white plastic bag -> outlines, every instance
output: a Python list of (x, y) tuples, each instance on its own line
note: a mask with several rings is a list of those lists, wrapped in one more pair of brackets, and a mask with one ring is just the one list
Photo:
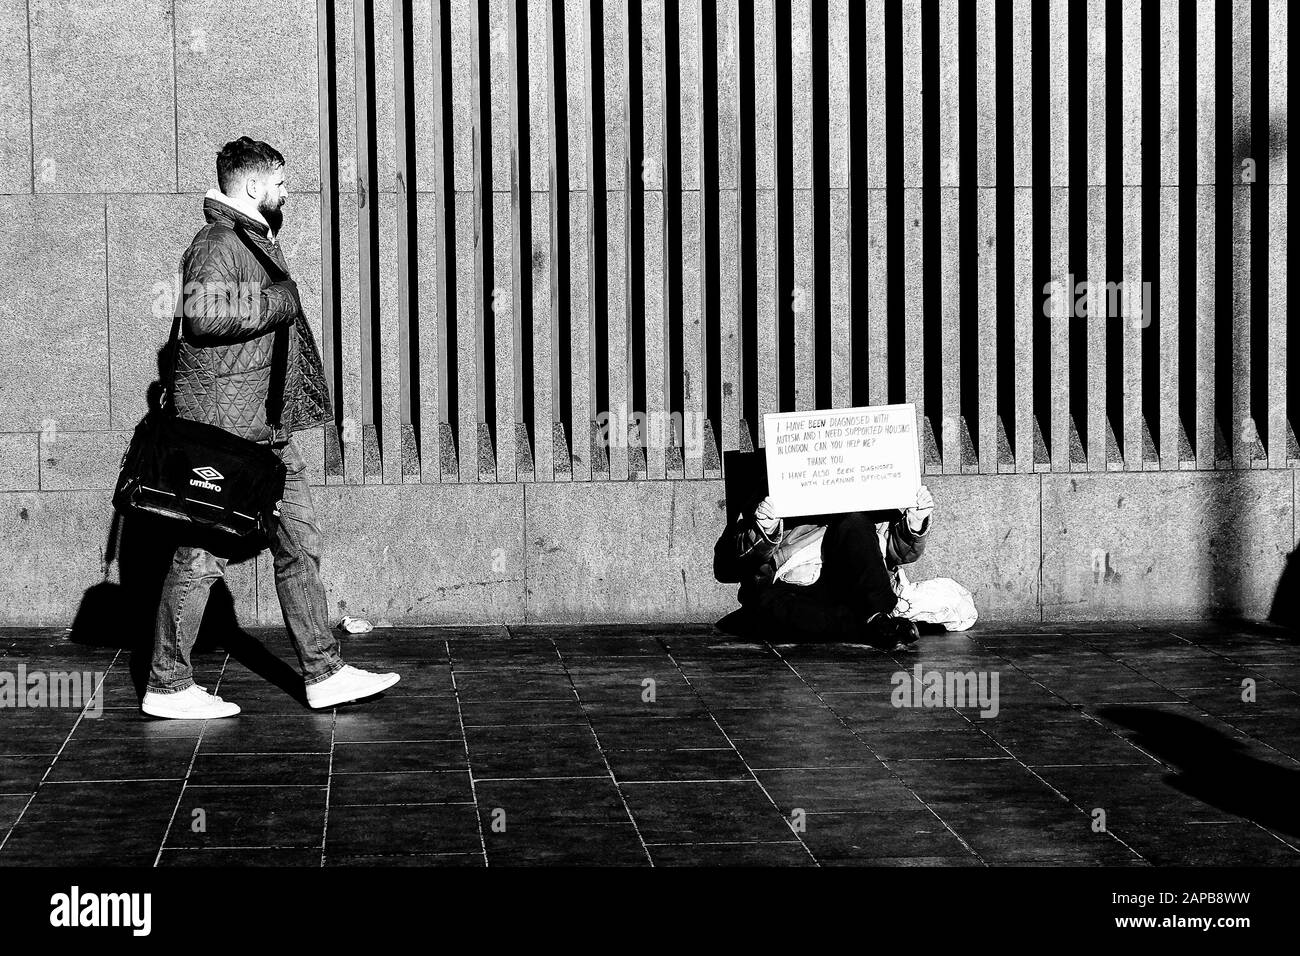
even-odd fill
[(909, 581), (899, 568), (899, 604), (895, 613), (915, 622), (941, 625), (949, 631), (963, 631), (971, 627), (977, 620), (977, 613), (972, 594), (965, 588), (951, 578), (939, 578), (914, 583)]

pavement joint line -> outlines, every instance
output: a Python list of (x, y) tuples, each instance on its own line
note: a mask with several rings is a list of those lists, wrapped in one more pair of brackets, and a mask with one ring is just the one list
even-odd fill
[[(827, 702), (820, 692), (805, 679), (791, 662), (774, 649), (774, 651), (794, 674), (799, 677), (817, 699), (879, 762), (921, 805), (930, 811), (934, 816), (970, 854), (982, 864), (987, 865), (983, 857), (941, 817), (937, 811), (931, 806), (893, 769), (885, 758), (881, 757), (847, 720)], [(903, 661), (894, 656), (895, 663), (901, 665)]]
[[(195, 743), (181, 788), (180, 792), (165, 830), (152, 866), (157, 869), (177, 814), (184, 799), (187, 782), (199, 753), (203, 739), (210, 722), (205, 720), (204, 725)], [(222, 678), (231, 656), (227, 654), (223, 660), (221, 669), (213, 686), (213, 695), (219, 692)]]
[[(39, 793), (41, 785), (45, 782), (57, 761), (70, 742), (88, 707), (87, 703), (77, 717), (59, 749), (45, 770), (41, 778), (33, 789), (27, 802), (8, 828), (0, 842), (0, 853), (4, 850), (5, 846)], [(118, 649), (114, 653), (91, 697), (92, 699), (100, 693), (104, 682), (121, 655), (122, 651)]]
[(602, 761), (635, 834), (647, 861), (651, 867), (655, 867), (655, 863), (639, 826), (623, 791), (623, 786), (614, 771), (602, 746), (590, 713), (583, 701), (577, 685), (573, 678), (560, 646), (551, 638), (551, 646), (569, 681), (573, 696), (581, 709)]
[(790, 821), (760, 779), (754, 769), (735, 745), (734, 740), (727, 732), (700, 691), (682, 669), (674, 657), (671, 648), (664, 642), (664, 648), (674, 666), (700, 702), (717, 728), (737, 755), (752, 781), (757, 785), (785, 825), (789, 828), (814, 864), (820, 866), (820, 862), (810, 846), (790, 825)]
[(458, 723), (460, 728), (460, 739), (466, 763), (466, 771), (469, 776), (472, 797), (475, 810), (475, 817), (482, 858), (485, 866), (490, 866), (487, 850), (486, 836), (483, 829), (481, 813), (466, 729), (463, 716), (463, 704), (457, 680), (457, 673), (454, 661), (451, 657), (450, 640), (443, 640), (443, 646), (449, 660), (449, 672), (452, 689), (456, 702)]

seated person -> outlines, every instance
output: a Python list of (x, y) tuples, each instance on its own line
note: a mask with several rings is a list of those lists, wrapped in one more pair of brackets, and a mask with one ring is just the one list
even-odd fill
[(920, 487), (915, 505), (902, 511), (861, 512), (782, 519), (774, 516), (771, 498), (765, 497), (734, 517), (715, 546), (714, 573), (719, 582), (740, 582), (739, 599), (751, 621), (768, 629), (773, 642), (850, 640), (892, 648), (915, 642), (919, 635), (915, 622), (895, 613), (899, 603), (899, 566), (916, 561), (923, 552), (933, 509), (933, 497), (925, 485)]

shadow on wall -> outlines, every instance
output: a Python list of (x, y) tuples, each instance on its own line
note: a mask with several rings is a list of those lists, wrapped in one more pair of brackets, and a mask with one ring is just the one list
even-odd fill
[(1128, 739), (1176, 770), (1164, 780), (1176, 790), (1216, 808), (1292, 836), (1300, 836), (1300, 770), (1267, 762), (1245, 752), (1241, 743), (1189, 717), (1138, 706), (1113, 706), (1100, 708), (1097, 715), (1135, 732)]
[[(68, 636), (72, 642), (91, 646), (119, 648), (129, 652), (129, 668), (138, 696), (143, 696), (153, 651), (154, 624), (166, 577), (177, 545), (184, 543), (202, 544), (201, 534), (154, 516), (114, 514), (102, 555), (105, 579), (85, 591)], [(213, 584), (195, 649), (197, 654), (219, 648), (306, 705), (303, 683), (297, 672), (239, 627), (232, 595), (223, 579)], [(157, 413), (162, 389), (160, 379), (150, 384), (147, 395), (149, 413)], [(232, 565), (256, 558), (257, 550), (230, 555)], [(118, 566), (118, 582), (108, 580), (108, 569), (115, 560)], [(161, 380), (166, 345), (157, 353)]]
[(1209, 550), (1203, 586), (1207, 610), (1212, 617), (1230, 620), (1243, 620), (1246, 616), (1243, 571), (1243, 557), (1255, 532), (1250, 511), (1241, 501), (1241, 480), (1238, 472), (1226, 471), (1211, 478), (1209, 501), (1212, 507), (1210, 529), (1203, 541), (1187, 542), (1186, 547), (1204, 548)]
[(1268, 619), (1272, 623), (1287, 627), (1295, 631), (1300, 631), (1300, 547), (1296, 547), (1288, 557), (1285, 567), (1279, 581)]
[[(1215, 425), (1208, 458), (1231, 467), (1213, 486), (1211, 502), (1219, 519), (1211, 539), (1202, 545), (1211, 548), (1209, 591), (1211, 608), (1223, 616), (1264, 615), (1259, 595), (1246, 593), (1250, 561), (1271, 562), (1273, 555), (1259, 553), (1253, 546), (1258, 540), (1272, 540), (1277, 528), (1263, 526), (1272, 519), (1270, 499), (1256, 500), (1260, 492), (1246, 476), (1254, 474), (1253, 464), (1267, 461), (1267, 448), (1281, 447), (1283, 461), (1289, 456), (1290, 430), (1284, 422), (1280, 434), (1263, 433), (1271, 415), (1268, 405), (1279, 397), (1269, 389), (1271, 350), (1279, 346), (1269, 340), (1270, 270), (1270, 191), (1275, 160), (1285, 161), (1287, 154), (1286, 113), (1264, 113), (1269, 107), (1267, 97), (1256, 102), (1253, 114), (1226, 141), (1220, 129), (1214, 229), (1217, 264), (1210, 262), (1208, 281), (1208, 297), (1217, 313), (1211, 319), (1219, 360), (1210, 397)], [(1297, 626), (1297, 542), (1290, 541), (1291, 551), (1277, 585), (1266, 620), (1293, 628)], [(1236, 343), (1239, 282), (1250, 297), (1247, 316), (1250, 357), (1245, 361)], [(1244, 255), (1236, 242), (1235, 210), (1243, 200), (1247, 207), (1249, 228)], [(1248, 396), (1245, 410), (1237, 406), (1238, 377), (1244, 373)], [(1293, 512), (1295, 498), (1292, 483), (1286, 482), (1287, 511)], [(1246, 165), (1259, 174), (1248, 178), (1241, 172)], [(1268, 395), (1263, 406), (1256, 404), (1262, 388)], [(1144, 334), (1158, 329), (1158, 322), (1144, 327)], [(1195, 418), (1195, 412), (1185, 408), (1186, 418)], [(1251, 184), (1244, 192), (1236, 187), (1241, 183)], [(1251, 80), (1259, 90), (1259, 73)], [(1195, 402), (1206, 401), (1206, 395), (1196, 395)]]

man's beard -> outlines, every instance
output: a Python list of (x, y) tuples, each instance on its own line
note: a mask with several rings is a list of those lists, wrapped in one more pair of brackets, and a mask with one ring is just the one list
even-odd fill
[(278, 234), (281, 228), (283, 218), (282, 203), (277, 203), (273, 208), (268, 204), (267, 200), (263, 200), (258, 206), (258, 210), (270, 227), (273, 234)]

